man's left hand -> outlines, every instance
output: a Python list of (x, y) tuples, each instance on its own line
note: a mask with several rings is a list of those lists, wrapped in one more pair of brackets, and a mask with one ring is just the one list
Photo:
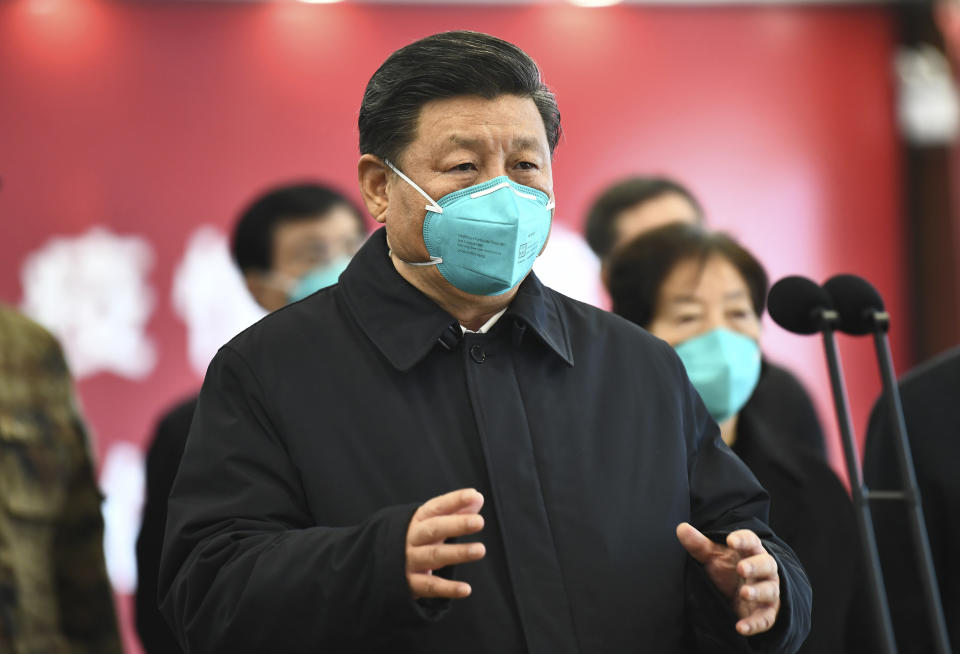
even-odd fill
[(677, 537), (693, 558), (703, 565), (712, 582), (731, 601), (735, 613), (740, 619), (736, 624), (737, 631), (743, 635), (754, 635), (768, 631), (773, 627), (780, 607), (780, 584), (776, 560), (765, 550), (759, 537), (751, 530), (739, 530), (728, 534), (725, 546), (712, 541), (687, 522), (677, 526)]

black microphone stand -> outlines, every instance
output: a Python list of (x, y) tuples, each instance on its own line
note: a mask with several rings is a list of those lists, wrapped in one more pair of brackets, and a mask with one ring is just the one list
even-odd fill
[(833, 394), (834, 404), (844, 452), (844, 457), (851, 488), (858, 528), (863, 546), (868, 556), (867, 569), (870, 595), (880, 631), (881, 654), (897, 654), (888, 603), (886, 598), (871, 514), (863, 483), (857, 450), (854, 439), (846, 389), (841, 370), (834, 329), (839, 316), (835, 310), (823, 310), (822, 315), (822, 334)]
[(873, 335), (890, 423), (893, 429), (895, 446), (902, 482), (905, 487), (902, 491), (867, 491), (866, 499), (885, 500), (904, 500), (909, 511), (911, 532), (916, 550), (921, 582), (928, 611), (935, 648), (938, 654), (951, 654), (939, 591), (936, 584), (931, 552), (910, 449), (900, 397), (893, 369), (892, 359), (887, 332), (889, 325), (889, 314), (884, 311), (871, 311), (875, 327)]

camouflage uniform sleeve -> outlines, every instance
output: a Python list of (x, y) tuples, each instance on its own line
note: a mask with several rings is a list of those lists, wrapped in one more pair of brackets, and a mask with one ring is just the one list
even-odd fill
[[(67, 435), (70, 466), (70, 475), (67, 481), (67, 491), (54, 542), (57, 591), (63, 634), (70, 644), (72, 651), (102, 654), (123, 653), (114, 606), (112, 589), (107, 575), (103, 552), (103, 538), (104, 526), (101, 511), (103, 497), (96, 483), (88, 436), (73, 394), (70, 389), (70, 428)], [(69, 380), (60, 350), (57, 345), (55, 355), (59, 358), (69, 385)]]

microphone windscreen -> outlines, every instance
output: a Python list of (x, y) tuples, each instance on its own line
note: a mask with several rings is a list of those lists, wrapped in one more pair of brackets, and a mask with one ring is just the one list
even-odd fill
[(859, 335), (874, 332), (878, 327), (874, 317), (874, 313), (884, 311), (884, 303), (879, 293), (869, 282), (862, 278), (851, 274), (840, 274), (831, 278), (824, 283), (823, 287), (832, 300), (839, 317), (838, 329), (848, 334)]
[(775, 283), (768, 294), (768, 310), (772, 319), (779, 325), (790, 332), (801, 334), (812, 334), (820, 331), (823, 325), (822, 312), (831, 308), (830, 296), (818, 285), (810, 279), (800, 276), (788, 276)]

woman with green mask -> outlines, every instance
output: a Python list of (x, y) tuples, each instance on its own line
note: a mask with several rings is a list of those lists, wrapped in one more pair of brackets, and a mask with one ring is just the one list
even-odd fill
[(813, 590), (812, 630), (800, 653), (841, 654), (877, 651), (872, 639), (873, 630), (864, 586), (853, 509), (846, 491), (827, 464), (800, 444), (805, 440), (799, 423), (786, 428), (780, 417), (792, 408), (751, 401), (761, 376), (771, 373), (762, 361), (759, 344), (768, 280), (763, 267), (755, 257), (727, 235), (687, 224), (673, 224), (644, 233), (616, 251), (610, 264), (609, 286), (614, 312), (643, 327), (674, 347), (695, 387), (720, 428), (721, 439), (747, 464), (771, 496), (770, 524), (796, 552), (808, 574)]

